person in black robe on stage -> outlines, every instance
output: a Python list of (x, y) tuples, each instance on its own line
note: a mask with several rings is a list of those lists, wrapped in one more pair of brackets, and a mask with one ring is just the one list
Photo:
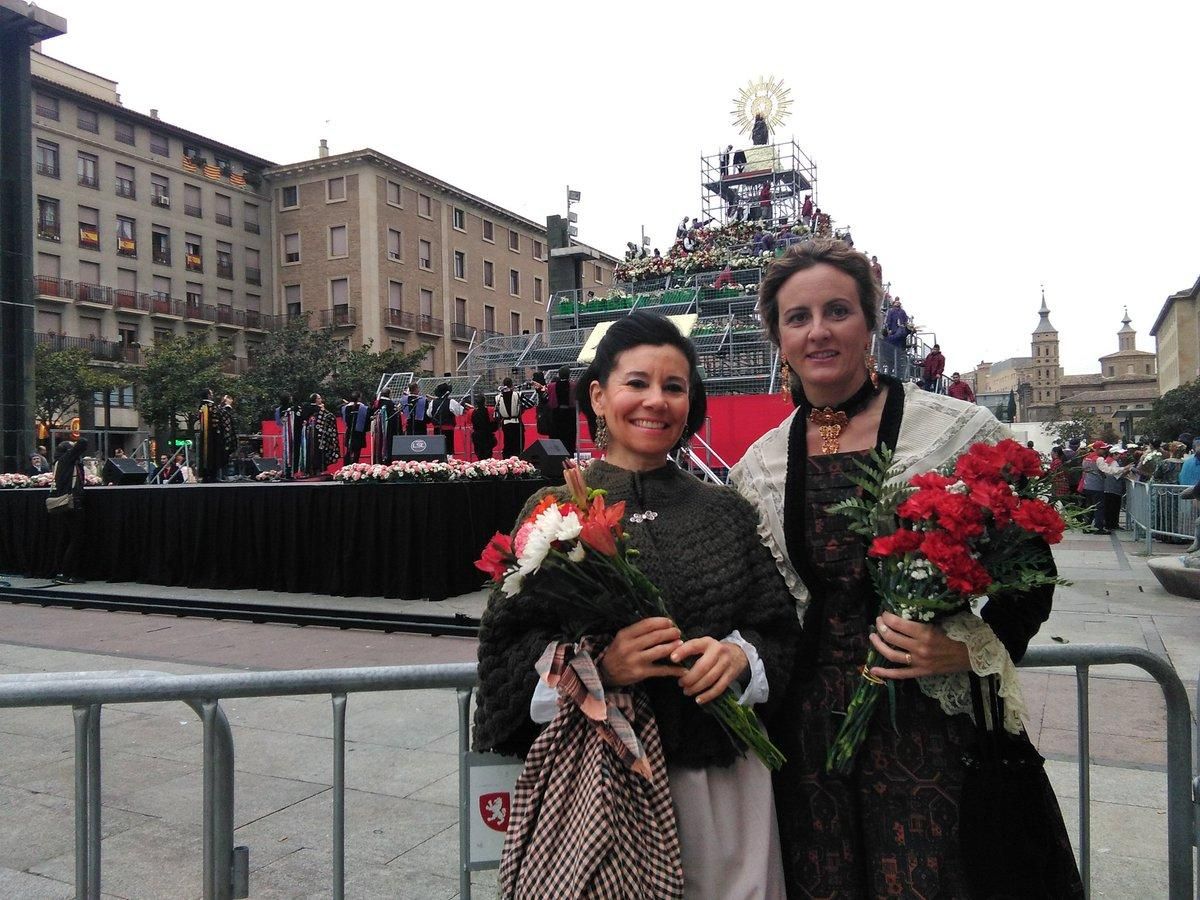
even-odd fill
[(479, 393), (474, 399), (474, 407), (471, 414), (472, 434), (472, 442), (475, 455), (477, 459), (488, 459), (492, 458), (496, 445), (496, 432), (498, 424), (488, 407), (485, 396)]
[(370, 409), (367, 405), (362, 403), (360, 392), (352, 392), (350, 399), (341, 409), (341, 416), (345, 426), (345, 453), (343, 461), (345, 465), (359, 462), (361, 452), (365, 442), (368, 425)]
[(445, 438), (447, 455), (454, 455), (455, 449), (455, 433), (457, 416), (462, 415), (466, 409), (455, 399), (451, 395), (451, 384), (442, 382), (435, 390), (435, 396), (430, 406), (430, 417), (434, 425), (434, 433), (441, 435)]
[(336, 416), (326, 408), (321, 394), (313, 393), (303, 408), (304, 421), (302, 454), (304, 473), (309, 476), (319, 476), (338, 459), (339, 454)]
[(521, 413), (530, 406), (523, 401), (520, 393), (514, 389), (513, 379), (509, 377), (504, 379), (501, 389), (495, 399), (496, 417), (500, 424), (503, 437), (502, 455), (506, 458), (520, 455), (523, 450), (524, 425), (521, 420)]
[(565, 365), (559, 369), (557, 379), (548, 386), (549, 403), (551, 414), (552, 429), (548, 436), (562, 442), (568, 453), (574, 456), (576, 451), (577, 421), (577, 408), (574, 401), (575, 386), (570, 377), (570, 367)]
[(216, 408), (211, 387), (201, 391), (199, 397), (200, 401), (197, 417), (197, 439), (198, 467), (200, 479), (206, 482), (218, 480), (219, 475), (219, 466), (217, 462), (217, 446), (215, 424), (215, 414)]
[(275, 421), (280, 429), (280, 453), (283, 478), (291, 479), (300, 469), (300, 453), (302, 422), (301, 411), (294, 402), (292, 394), (284, 392), (279, 398), (280, 402), (275, 411)]
[(229, 394), (224, 394), (220, 404), (214, 411), (212, 420), (215, 452), (213, 461), (216, 469), (216, 480), (224, 480), (227, 468), (237, 451), (237, 433), (233, 410), (233, 397)]
[(420, 393), (420, 388), (418, 383), (414, 381), (409, 385), (408, 392), (402, 399), (401, 403), (405, 421), (405, 427), (404, 434), (409, 435), (423, 435), (428, 433), (428, 398)]
[(392, 461), (392, 440), (397, 434), (399, 421), (395, 402), (391, 397), (391, 388), (384, 388), (373, 403), (374, 413), (372, 421), (372, 464), (386, 464)]

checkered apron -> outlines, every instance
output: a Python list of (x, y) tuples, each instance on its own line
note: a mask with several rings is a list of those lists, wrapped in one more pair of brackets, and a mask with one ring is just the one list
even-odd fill
[(605, 693), (587, 645), (552, 644), (537, 666), (544, 680), (559, 691), (558, 713), (532, 745), (515, 788), (510, 822), (506, 835), (500, 871), (501, 897), (516, 900), (540, 898), (649, 898), (665, 900), (683, 897), (680, 847), (660, 738), (649, 703), (640, 689)]

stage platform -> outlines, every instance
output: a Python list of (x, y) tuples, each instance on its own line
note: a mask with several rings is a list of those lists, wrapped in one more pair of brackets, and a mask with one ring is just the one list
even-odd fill
[[(472, 564), (493, 532), (510, 529), (525, 499), (547, 483), (539, 480), (390, 484), (296, 483), (97, 487), (85, 490), (84, 577), (91, 581), (131, 582), (202, 589), (242, 590), (437, 601), (478, 591), (485, 578)], [(0, 571), (47, 578), (55, 572), (62, 526), (45, 511), (46, 489), (0, 490)]]

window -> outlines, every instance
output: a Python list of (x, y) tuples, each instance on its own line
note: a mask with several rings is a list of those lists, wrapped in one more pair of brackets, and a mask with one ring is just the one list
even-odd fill
[(198, 160), (202, 159), (202, 154), (199, 148), (193, 145), (185, 144), (183, 150), (183, 154), (185, 158), (194, 162)]
[(593, 265), (593, 278), (595, 283), (599, 284), (603, 283), (602, 270), (599, 265)]
[(219, 169), (221, 176), (228, 177), (232, 174), (232, 167), (228, 159), (214, 154), (214, 164)]
[(423, 317), (427, 318), (432, 317), (433, 301), (433, 291), (429, 289), (420, 289), (419, 314)]
[(299, 233), (291, 233), (283, 235), (284, 264), (291, 264), (299, 263), (301, 258), (300, 253), (300, 237)]
[(535, 333), (540, 333), (544, 334), (545, 332), (544, 320), (540, 318), (535, 318)]
[(115, 167), (115, 195), (131, 199), (136, 199), (136, 194), (134, 181), (135, 179), (135, 171), (133, 167), (123, 164), (117, 163)]
[(431, 242), (423, 239), (419, 241), (419, 264), (422, 269), (432, 270)]
[(260, 234), (259, 217), (259, 208), (257, 204), (248, 202), (244, 202), (243, 207), (244, 230), (249, 233), (256, 234)]
[(99, 187), (98, 172), (98, 157), (92, 154), (79, 152), (77, 165), (78, 183), (83, 186), (95, 188)]
[(348, 278), (337, 278), (330, 281), (330, 299), (335, 312), (340, 308), (343, 313), (348, 305)]
[(61, 259), (58, 255), (43, 253), (38, 253), (37, 272), (38, 276), (46, 278), (57, 279), (61, 277)]
[(344, 177), (340, 176), (328, 179), (326, 183), (327, 191), (327, 202), (331, 202), (342, 201), (346, 199), (346, 185)]
[(401, 249), (402, 245), (402, 236), (400, 231), (393, 229), (388, 229), (388, 238), (387, 243), (388, 259), (395, 261), (401, 261), (402, 257)]
[(425, 218), (432, 218), (431, 207), (431, 199), (429, 196), (422, 194), (418, 194), (418, 214)]
[(36, 144), (35, 153), (36, 168), (37, 174), (55, 178), (60, 178), (59, 151), (59, 146), (55, 143), (38, 139)]
[(388, 286), (388, 309), (398, 311), (403, 309), (403, 282), (389, 281)]
[(165, 265), (171, 265), (170, 232), (166, 227), (155, 225), (152, 229), (152, 258), (154, 263)]
[(84, 261), (80, 261), (79, 266), (79, 280), (85, 284), (98, 285), (100, 281), (100, 267), (98, 263)]
[(217, 292), (217, 316), (219, 322), (229, 323), (233, 323), (233, 290), (221, 288)]
[(100, 134), (100, 115), (97, 114), (95, 109), (88, 109), (88, 107), (79, 107), (76, 111), (76, 124), (79, 128), (79, 131), (89, 131), (93, 134)]
[(461, 324), (466, 324), (467, 320), (467, 302), (465, 298), (455, 298), (455, 322)]
[(246, 248), (244, 252), (245, 262), (245, 279), (248, 284), (261, 285), (261, 273), (260, 252), (256, 249), (250, 248)]
[(543, 279), (539, 277), (534, 277), (534, 301), (539, 303), (543, 302)]
[(453, 209), (453, 226), (456, 230), (465, 231), (465, 211), (462, 209), (457, 207)]
[(200, 188), (194, 185), (185, 184), (184, 205), (184, 211), (186, 215), (194, 217), (202, 217), (201, 194)]
[(386, 202), (390, 205), (399, 207), (402, 206), (402, 189), (399, 183), (388, 180), (386, 183)]
[(188, 233), (185, 236), (185, 267), (190, 271), (203, 272), (202, 257), (202, 251), (201, 236)]
[(79, 244), (81, 248), (97, 250), (100, 248), (99, 227), (99, 210), (81, 206), (78, 209), (79, 235)]
[(233, 277), (232, 245), (228, 243), (218, 241), (216, 245), (217, 267), (217, 273), (218, 277), (229, 278)]
[(482, 237), (485, 241), (494, 243), (494, 226), (492, 222), (486, 219), (482, 219)]
[(301, 285), (284, 285), (284, 298), (286, 313), (289, 318), (295, 318), (301, 316)]
[(464, 252), (460, 251), (454, 251), (454, 277), (462, 280), (466, 280), (466, 257)]
[(149, 144), (151, 153), (156, 155), (165, 156), (170, 156), (170, 145), (169, 138), (165, 135), (161, 133), (152, 131), (150, 134)]
[(285, 186), (280, 189), (281, 209), (289, 209), (299, 207), (298, 190), (298, 186)]
[(483, 278), (485, 287), (494, 288), (494, 264), (490, 261), (485, 260), (484, 263), (484, 278)]
[(114, 119), (114, 136), (116, 141), (131, 145), (135, 145), (135, 133), (133, 124), (119, 119)]
[(520, 252), (520, 234), (511, 230), (509, 232), (509, 247), (511, 251)]
[(58, 98), (39, 93), (35, 95), (35, 111), (38, 116), (49, 119), (55, 120), (59, 120), (59, 103)]
[(343, 225), (329, 227), (329, 253), (330, 257), (344, 257), (348, 255), (347, 238), (347, 226)]
[(495, 333), (495, 310), (494, 306), (484, 305), (484, 330), (491, 333)]
[(188, 315), (195, 315), (199, 314), (203, 299), (203, 287), (200, 283), (186, 282), (185, 298), (188, 309), (187, 311)]
[(118, 247), (117, 251), (120, 256), (136, 257), (136, 224), (134, 219), (117, 215), (116, 220), (116, 230)]
[(152, 194), (151, 199), (152, 204), (164, 208), (170, 208), (170, 183), (168, 177), (152, 173), (150, 177)]
[(509, 291), (512, 296), (520, 296), (520, 272), (514, 269), (510, 269), (510, 274)]
[(247, 293), (245, 296), (245, 304), (247, 311), (256, 313), (261, 310), (261, 296), (257, 294)]
[(533, 243), (533, 257), (538, 260), (543, 260), (543, 243), (536, 239)]
[(1109, 366), (1108, 369), (1108, 374), (1110, 377), (1114, 376), (1115, 372), (1115, 367), (1113, 366)]
[(521, 316), (519, 312), (510, 312), (510, 335), (518, 335), (521, 331)]
[(59, 200), (43, 197), (38, 197), (38, 237), (58, 243), (61, 239), (59, 209)]
[(1148, 364), (1145, 365), (1145, 370), (1146, 374), (1151, 374), (1151, 366)]
[(232, 226), (232, 205), (230, 197), (220, 194), (215, 194), (215, 219), (218, 225)]

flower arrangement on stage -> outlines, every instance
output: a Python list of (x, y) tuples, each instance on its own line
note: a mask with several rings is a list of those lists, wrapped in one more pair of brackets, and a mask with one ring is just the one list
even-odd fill
[(504, 459), (486, 459), (474, 461), (464, 461), (452, 457), (445, 461), (395, 461), (387, 465), (358, 463), (343, 467), (333, 475), (334, 480), (349, 483), (429, 482), (530, 479), (540, 477), (537, 467), (516, 457)]
[[(633, 282), (662, 278), (670, 275), (722, 269), (727, 265), (734, 269), (759, 268), (775, 256), (773, 252), (757, 254), (751, 252), (751, 246), (758, 223), (751, 221), (729, 223), (723, 226), (699, 228), (692, 233), (695, 246), (691, 252), (684, 251), (682, 243), (677, 241), (664, 256), (640, 258), (623, 262), (616, 267), (614, 280)], [(770, 229), (780, 242), (800, 239), (810, 234), (808, 226), (797, 224)]]
[[(872, 453), (871, 463), (858, 462), (864, 476), (851, 479), (863, 490), (863, 496), (832, 505), (829, 511), (847, 516), (852, 530), (870, 539), (868, 568), (883, 609), (910, 621), (932, 622), (969, 609), (980, 597), (1001, 592), (1022, 592), (1040, 585), (1069, 583), (1046, 573), (1046, 544), (1058, 543), (1074, 516), (1053, 505), (1053, 482), (1037, 453), (1008, 438), (995, 444), (976, 443), (944, 472), (929, 472), (911, 477), (905, 485), (894, 482), (901, 470), (892, 464), (892, 452)], [(872, 647), (861, 670), (863, 679), (849, 705), (840, 728), (828, 752), (826, 766), (830, 772), (848, 773), (884, 690), (888, 691), (894, 718), (894, 681), (881, 679), (870, 671), (888, 662)]]
[[(22, 474), (0, 474), (0, 489), (41, 488), (52, 487), (54, 479), (53, 472), (47, 472), (34, 476), (26, 476)], [(101, 486), (103, 482), (101, 478), (85, 470), (84, 482), (85, 486)]]
[(266, 470), (255, 475), (255, 481), (264, 483), (271, 482), (277, 482), (282, 480), (283, 473), (282, 470), (277, 469), (273, 470)]
[[(565, 478), (571, 498), (560, 502), (553, 493), (546, 496), (516, 530), (515, 539), (497, 531), (475, 566), (490, 576), (492, 587), (510, 598), (518, 598), (535, 589), (539, 596), (549, 597), (576, 641), (590, 635), (609, 634), (648, 617), (671, 617), (661, 593), (636, 566), (637, 550), (630, 546), (621, 522), (625, 507), (624, 501), (608, 505), (603, 490), (587, 489), (580, 467), (568, 462)], [(752, 708), (740, 704), (738, 695), (732, 688), (702, 709), (715, 716), (739, 752), (752, 751), (769, 769), (777, 770), (785, 760), (779, 750), (771, 743)], [(599, 722), (607, 718), (603, 709), (590, 714)]]
[(31, 480), (29, 476), (13, 473), (15, 474), (0, 474), (0, 489), (11, 489), (22, 488), (30, 486)]

